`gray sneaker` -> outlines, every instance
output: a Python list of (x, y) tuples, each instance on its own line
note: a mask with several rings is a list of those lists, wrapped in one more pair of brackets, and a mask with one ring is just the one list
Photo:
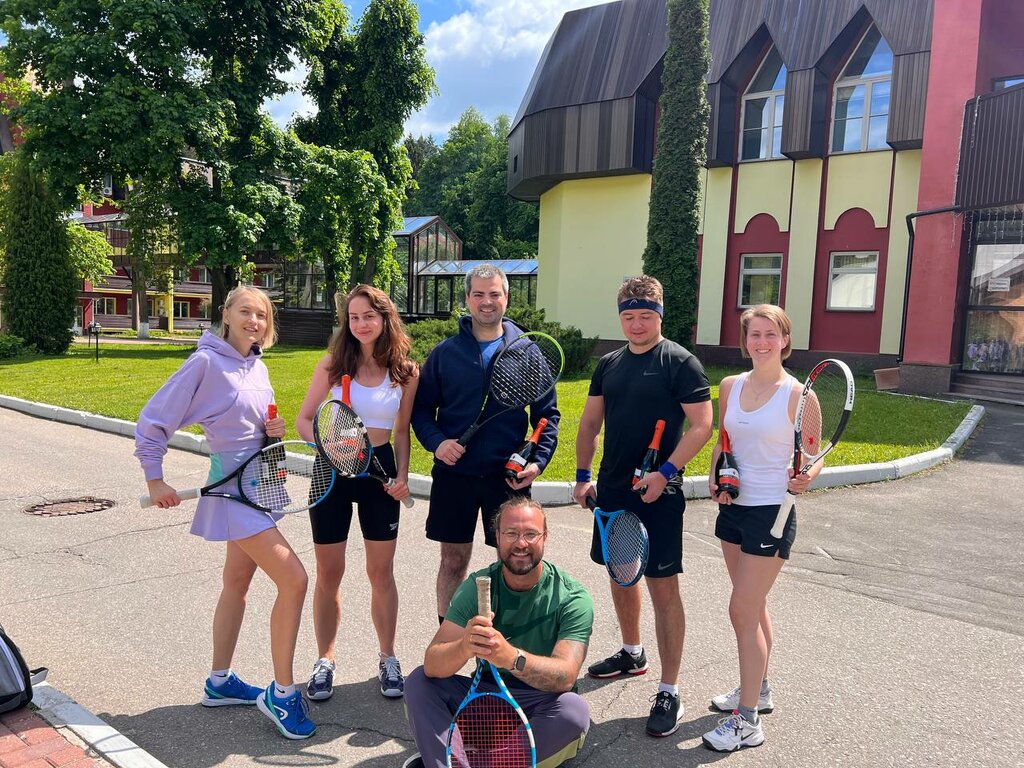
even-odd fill
[(310, 700), (319, 701), (329, 699), (333, 694), (333, 677), (336, 667), (335, 662), (321, 657), (314, 665), (313, 672), (307, 684), (307, 695)]
[[(732, 712), (738, 710), (739, 706), (740, 692), (740, 686), (731, 691), (731, 692), (714, 697), (711, 701), (712, 707), (723, 712)], [(761, 692), (758, 700), (757, 709), (760, 714), (772, 713), (774, 706), (770, 689), (767, 693)]]
[(764, 735), (760, 720), (755, 724), (749, 723), (740, 714), (733, 714), (725, 718), (722, 718), (716, 728), (704, 734), (702, 740), (705, 747), (711, 750), (721, 752), (731, 752), (746, 748), (760, 746), (764, 741)]
[(398, 698), (404, 696), (404, 677), (401, 671), (399, 660), (393, 656), (386, 657), (381, 655), (379, 663), (378, 677), (382, 695), (388, 698)]

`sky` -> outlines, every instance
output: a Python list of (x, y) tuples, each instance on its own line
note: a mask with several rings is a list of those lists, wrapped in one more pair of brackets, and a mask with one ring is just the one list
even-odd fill
[[(420, 28), (425, 36), (427, 59), (436, 72), (438, 92), (424, 108), (411, 116), (406, 125), (406, 132), (416, 136), (430, 134), (440, 143), (465, 109), (474, 105), (489, 121), (504, 113), (514, 117), (544, 47), (566, 11), (599, 3), (604, 0), (419, 0)], [(295, 85), (295, 90), (267, 104), (275, 120), (284, 127), (294, 114), (310, 114), (311, 104), (298, 90), (305, 73), (300, 66), (283, 76)], [(345, 0), (354, 21), (358, 18), (366, 4), (366, 0)]]

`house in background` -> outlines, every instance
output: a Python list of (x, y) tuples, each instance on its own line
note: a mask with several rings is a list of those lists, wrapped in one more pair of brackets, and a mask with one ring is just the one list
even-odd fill
[[(975, 386), (1024, 392), (1024, 47), (1024, 3), (1014, 0), (711, 0), (708, 158), (701, 178), (699, 303), (695, 342), (705, 362), (737, 362), (738, 316), (752, 303), (771, 302), (783, 305), (793, 320), (794, 363), (801, 367), (833, 354), (866, 368), (900, 365), (902, 390), (918, 392), (972, 391)], [(623, 0), (566, 13), (543, 53), (509, 136), (508, 188), (512, 197), (540, 202), (539, 303), (552, 318), (618, 345), (622, 339), (613, 307), (615, 291), (624, 276), (642, 273), (667, 28), (665, 0)]]

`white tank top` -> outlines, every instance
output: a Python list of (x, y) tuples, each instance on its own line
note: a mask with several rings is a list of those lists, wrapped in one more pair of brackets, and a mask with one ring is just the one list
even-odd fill
[[(390, 376), (386, 373), (383, 382), (375, 387), (367, 387), (360, 384), (353, 378), (351, 382), (350, 395), (352, 409), (359, 415), (365, 426), (371, 428), (392, 429), (400, 407), (403, 390), (402, 386), (392, 386)], [(342, 391), (340, 386), (336, 386), (331, 389), (333, 399), (342, 400)]]
[(729, 394), (724, 426), (729, 436), (740, 477), (740, 494), (735, 503), (747, 506), (778, 504), (784, 500), (788, 481), (788, 470), (792, 464), (794, 448), (794, 424), (789, 415), (789, 403), (793, 387), (801, 388), (802, 384), (791, 375), (779, 386), (771, 398), (756, 410), (748, 412), (740, 407), (740, 394), (749, 377), (748, 372), (737, 377)]

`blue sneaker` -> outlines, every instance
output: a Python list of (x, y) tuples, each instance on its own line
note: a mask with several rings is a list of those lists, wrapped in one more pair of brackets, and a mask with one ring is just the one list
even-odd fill
[(307, 684), (307, 694), (310, 700), (320, 701), (328, 699), (333, 695), (333, 675), (336, 668), (335, 662), (321, 657), (314, 665), (313, 672)]
[(379, 663), (378, 677), (382, 695), (388, 698), (397, 698), (404, 696), (404, 679), (398, 659), (394, 656), (385, 657), (381, 655)]
[(308, 705), (301, 692), (297, 691), (284, 699), (277, 698), (273, 691), (274, 683), (272, 682), (256, 701), (258, 709), (274, 722), (281, 734), (287, 738), (296, 740), (308, 738), (316, 732), (316, 726), (308, 717)]
[(253, 686), (243, 681), (232, 671), (222, 683), (215, 684), (211, 677), (206, 680), (203, 697), (201, 701), (202, 706), (213, 707), (236, 705), (254, 705), (263, 692), (259, 687)]

